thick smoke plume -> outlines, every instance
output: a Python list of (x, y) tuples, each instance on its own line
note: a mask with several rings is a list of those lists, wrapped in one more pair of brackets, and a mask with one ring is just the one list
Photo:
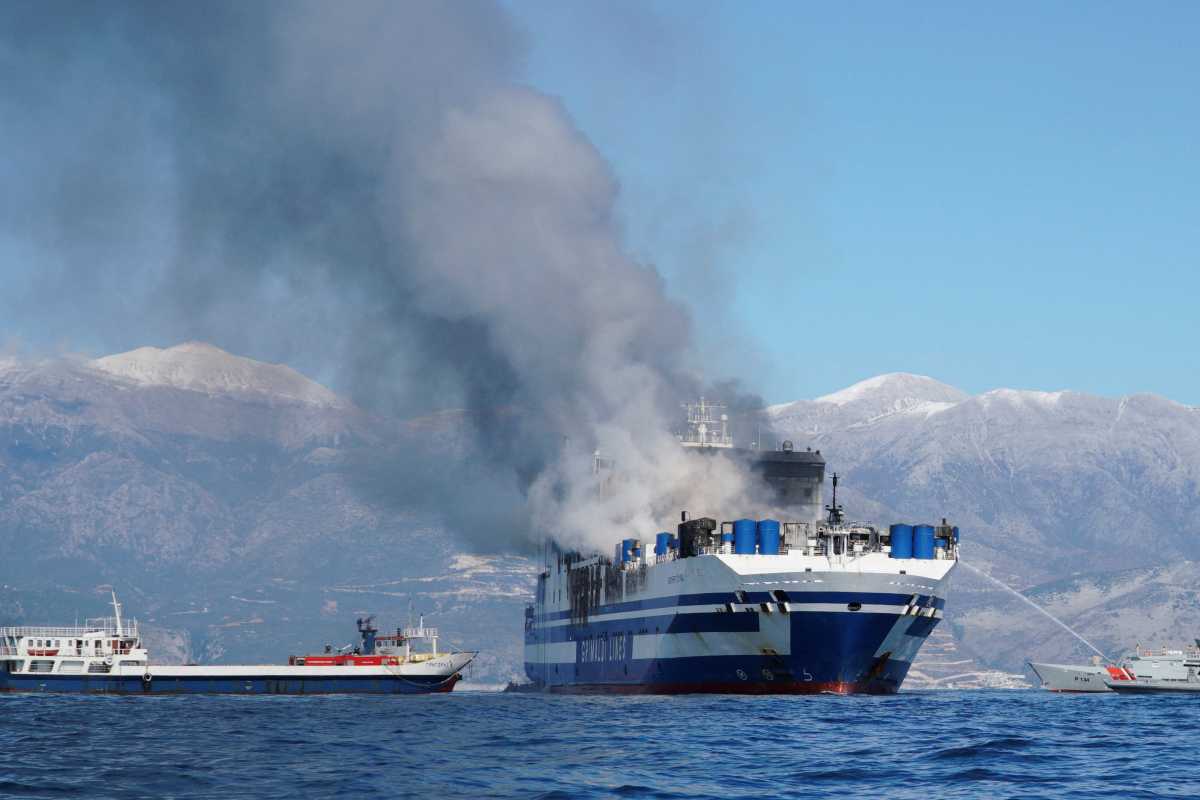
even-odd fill
[[(731, 462), (684, 453), (671, 436), (680, 400), (698, 395), (704, 386), (687, 311), (668, 297), (658, 273), (626, 256), (614, 210), (618, 186), (607, 164), (556, 100), (517, 83), (524, 43), (501, 7), (489, 2), (235, 2), (7, 3), (0, 8), (0, 257), (27, 280), (8, 294), (5, 312), (28, 323), (30, 313), (107, 349), (199, 337), (239, 352), (288, 361), (336, 382), (366, 407), (404, 417), (459, 407), (473, 427), (464, 458), (451, 469), (429, 468), (430, 460), (394, 456), (369, 462), (364, 483), (403, 502), (425, 502), (477, 540), (546, 534), (567, 542), (610, 543), (614, 532), (650, 535), (684, 507), (713, 513), (746, 489)], [(591, 455), (598, 450), (617, 463), (617, 475), (599, 492)]]

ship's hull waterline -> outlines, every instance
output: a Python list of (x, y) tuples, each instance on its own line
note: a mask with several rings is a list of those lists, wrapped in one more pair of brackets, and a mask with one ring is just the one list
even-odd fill
[(188, 694), (265, 694), (286, 695), (323, 694), (417, 694), (450, 692), (461, 677), (455, 674), (448, 677), (407, 678), (368, 676), (322, 677), (237, 677), (233, 676), (178, 678), (157, 677), (147, 681), (141, 676), (76, 675), (36, 675), (8, 676), (0, 682), (0, 692), (67, 693), (143, 695)]

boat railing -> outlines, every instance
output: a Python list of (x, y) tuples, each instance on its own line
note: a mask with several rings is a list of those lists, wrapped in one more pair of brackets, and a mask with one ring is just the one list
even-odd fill
[(1161, 648), (1157, 649), (1149, 648), (1141, 648), (1140, 646), (1136, 649), (1136, 653), (1140, 658), (1153, 657), (1160, 657), (1181, 656), (1187, 658), (1195, 658), (1200, 657), (1200, 648), (1192, 646), (1181, 648)]
[(84, 626), (20, 626), (0, 627), (0, 637), (63, 637), (70, 638), (100, 635), (106, 637), (139, 638), (138, 624), (136, 620), (123, 620), (119, 635), (115, 619), (100, 619), (96, 620), (88, 620)]
[(408, 639), (431, 638), (436, 638), (439, 636), (437, 627), (426, 627), (414, 628), (410, 627), (403, 630), (403, 636)]

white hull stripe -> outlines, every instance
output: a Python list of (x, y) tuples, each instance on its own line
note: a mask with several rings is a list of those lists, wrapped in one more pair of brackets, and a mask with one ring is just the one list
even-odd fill
[[(945, 614), (939, 609), (901, 605), (881, 605), (863, 604), (858, 611), (850, 611), (844, 603), (791, 603), (786, 604), (788, 613), (834, 612), (847, 613), (881, 613), (886, 614), (932, 616), (941, 620)], [(728, 613), (727, 606), (703, 605), (590, 615), (587, 619), (588, 623), (595, 623), (652, 618), (682, 614), (693, 614)], [(733, 613), (757, 613), (765, 615), (785, 615), (779, 603), (767, 603), (768, 611), (764, 612), (759, 604), (733, 604)], [(568, 618), (533, 625), (535, 630), (569, 626), (573, 624)]]
[[(780, 656), (791, 655), (790, 637), (780, 632), (761, 631), (750, 633), (708, 633), (700, 637), (693, 633), (669, 634), (638, 634), (633, 636), (632, 657), (637, 660), (651, 659), (700, 658), (712, 656), (763, 656), (764, 633), (767, 641)], [(570, 641), (541, 644), (525, 644), (523, 657), (527, 663), (576, 664), (579, 655), (578, 642)], [(916, 641), (908, 648), (902, 648), (903, 634), (894, 633), (889, 639), (887, 650), (915, 649)]]

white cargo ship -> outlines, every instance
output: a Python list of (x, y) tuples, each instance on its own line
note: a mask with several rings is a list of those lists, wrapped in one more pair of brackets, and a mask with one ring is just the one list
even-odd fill
[(734, 451), (720, 407), (704, 403), (688, 406), (688, 430), (680, 436), (682, 446), (710, 448), (714, 457), (745, 457), (777, 492), (780, 504), (796, 513), (794, 520), (683, 518), (675, 530), (621, 541), (612, 557), (569, 553), (547, 545), (535, 597), (525, 614), (525, 670), (534, 688), (552, 692), (673, 693), (680, 692), (782, 693), (896, 693), (923, 641), (942, 619), (950, 577), (958, 558), (958, 529), (950, 525), (892, 525), (886, 528), (846, 522), (837, 500), (837, 475), (833, 476), (834, 498), (819, 520), (825, 463), (819, 452), (797, 451), (788, 442), (775, 451)]
[(87, 620), (84, 625), (0, 627), (0, 691), (149, 694), (176, 693), (297, 694), (332, 693), (426, 693), (451, 691), (477, 653), (464, 651), (443, 652), (438, 649), (438, 630), (421, 624), (381, 636), (369, 617), (357, 621), (361, 644), (349, 652), (335, 652), (328, 646), (322, 654), (289, 657), (287, 665), (166, 665), (154, 663), (140, 638), (137, 620), (124, 620), (114, 592), (112, 617)]

